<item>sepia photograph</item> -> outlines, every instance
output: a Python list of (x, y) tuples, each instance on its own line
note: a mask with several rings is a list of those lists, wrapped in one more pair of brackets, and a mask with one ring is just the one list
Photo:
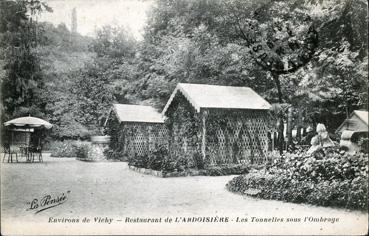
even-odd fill
[(1, 235), (368, 235), (368, 126), (368, 0), (0, 0), (0, 111)]

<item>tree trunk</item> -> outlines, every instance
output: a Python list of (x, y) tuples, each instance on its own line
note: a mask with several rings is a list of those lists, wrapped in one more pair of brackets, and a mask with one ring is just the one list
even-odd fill
[(301, 131), (302, 127), (302, 110), (300, 109), (298, 109), (298, 114), (297, 129), (297, 134), (296, 134), (298, 142), (302, 141), (301, 140), (302, 135)]
[(206, 158), (206, 119), (207, 113), (205, 112), (207, 111), (203, 112), (202, 117), (202, 137), (201, 148), (203, 163), (205, 162)]
[[(284, 139), (283, 135), (284, 129), (283, 115), (281, 112), (278, 119), (278, 136), (277, 145), (279, 149), (280, 154), (282, 154), (283, 153)], [(283, 99), (282, 94), (281, 87), (279, 79), (279, 74), (275, 73), (272, 73), (272, 76), (276, 86), (278, 93), (278, 100), (281, 105), (283, 103)]]
[(288, 110), (287, 128), (287, 147), (291, 145), (292, 143), (292, 131), (293, 127), (292, 122), (293, 108), (291, 107), (289, 107)]

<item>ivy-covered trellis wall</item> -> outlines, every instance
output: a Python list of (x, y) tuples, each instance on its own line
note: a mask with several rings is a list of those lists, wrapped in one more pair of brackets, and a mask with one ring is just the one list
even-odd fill
[(168, 133), (167, 129), (163, 123), (147, 122), (139, 122), (129, 121), (131, 122), (120, 121), (116, 114), (112, 113), (114, 114), (110, 114), (109, 119), (105, 127), (105, 133), (111, 137), (109, 145), (110, 152), (108, 156), (113, 159), (129, 160), (127, 158), (133, 158), (136, 156), (143, 156), (148, 155), (155, 150), (160, 146), (168, 146)]
[[(110, 152), (112, 158), (121, 159), (125, 157), (138, 161), (147, 159), (152, 162), (153, 157), (161, 166), (170, 165), (180, 167), (201, 169), (211, 166), (238, 164), (261, 163), (266, 161), (268, 151), (272, 145), (268, 133), (270, 126), (269, 114), (270, 104), (249, 88), (245, 87), (186, 84), (178, 84), (167, 103), (161, 115), (151, 107), (125, 104), (114, 104), (114, 110), (116, 115), (109, 119), (107, 133), (111, 135)], [(165, 155), (157, 154), (159, 148)]]
[(184, 159), (188, 167), (195, 167), (200, 168), (204, 166), (204, 160), (201, 156), (202, 128), (201, 130), (201, 115), (197, 113), (193, 107), (188, 103), (186, 99), (182, 94), (178, 94), (171, 104), (166, 113), (166, 117), (165, 123), (169, 133), (169, 151), (171, 158), (175, 160)]
[(262, 163), (266, 161), (268, 151), (271, 145), (271, 141), (268, 134), (269, 120), (268, 110), (236, 109), (202, 108), (198, 113), (196, 110), (181, 92), (178, 92), (172, 101), (165, 113), (166, 119), (165, 123), (168, 128), (169, 134), (169, 150), (172, 158), (177, 159), (185, 157), (194, 167), (201, 168), (204, 166), (225, 165), (232, 164)]
[(104, 133), (110, 136), (109, 151), (108, 158), (113, 159), (123, 159), (124, 161), (124, 146), (122, 145), (124, 140), (124, 134), (122, 128), (122, 126), (117, 117), (115, 114), (109, 116), (109, 121), (108, 119), (107, 124), (105, 127)]

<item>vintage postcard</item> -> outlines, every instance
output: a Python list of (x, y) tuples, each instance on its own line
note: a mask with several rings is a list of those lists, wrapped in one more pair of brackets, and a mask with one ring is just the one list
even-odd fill
[(368, 235), (368, 2), (363, 0), (127, 0), (2, 0), (0, 4), (1, 150), (1, 235)]

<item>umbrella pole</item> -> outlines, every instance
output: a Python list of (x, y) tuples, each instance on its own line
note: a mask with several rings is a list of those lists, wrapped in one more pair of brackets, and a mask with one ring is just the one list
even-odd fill
[(14, 135), (14, 131), (11, 131), (11, 144), (9, 145), (10, 157), (12, 163), (12, 151), (11, 148), (13, 147), (11, 147), (13, 143)]

